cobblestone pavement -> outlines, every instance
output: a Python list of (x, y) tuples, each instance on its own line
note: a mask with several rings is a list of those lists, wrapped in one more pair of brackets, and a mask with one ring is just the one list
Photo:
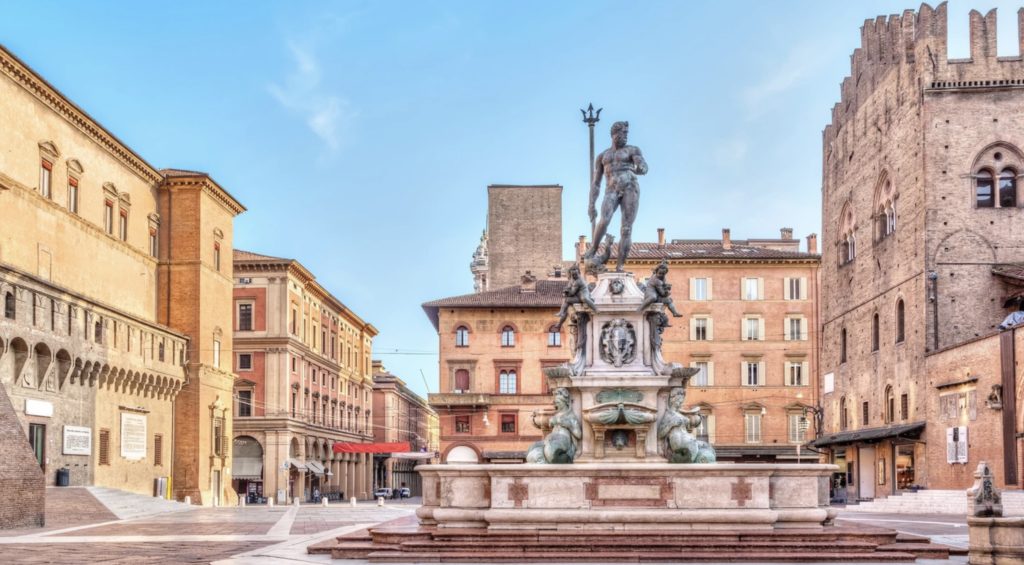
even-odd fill
[(317, 505), (266, 507), (256, 506), (233, 508), (200, 508), (130, 519), (120, 520), (84, 488), (68, 488), (47, 490), (47, 524), (46, 528), (0, 532), (0, 564), (71, 564), (98, 563), (123, 565), (134, 564), (224, 563), (231, 564), (330, 562), (329, 556), (308, 556), (306, 547), (315, 542), (411, 514), (419, 504), (389, 504), (381, 508), (371, 501), (352, 507), (345, 503), (325, 508)]

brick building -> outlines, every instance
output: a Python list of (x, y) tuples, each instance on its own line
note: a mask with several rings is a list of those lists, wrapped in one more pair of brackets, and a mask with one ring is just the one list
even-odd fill
[(422, 496), (422, 486), (419, 474), (414, 469), (416, 464), (434, 461), (439, 448), (438, 416), (425, 400), (410, 389), (402, 379), (386, 370), (381, 361), (373, 360), (373, 433), (375, 443), (382, 444), (406, 443), (409, 448), (404, 452), (387, 452), (374, 455), (374, 487), (410, 488), (411, 496)]
[[(1017, 187), (1024, 164), (1023, 59), (996, 56), (996, 12), (970, 14), (970, 59), (947, 59), (947, 16), (945, 3), (865, 22), (861, 30), (862, 46), (853, 53), (851, 75), (842, 82), (841, 96), (823, 133), (823, 224), (821, 373), (825, 436), (816, 441), (844, 471), (839, 479), (851, 498), (870, 499), (917, 486), (956, 489), (968, 488), (978, 461), (994, 462), (1000, 482), (1017, 486), (1019, 449), (1014, 360), (1017, 337), (991, 337), (1006, 313), (1004, 298), (1019, 291), (1012, 276), (1005, 276), (1004, 265), (1024, 261), (1022, 198)], [(986, 402), (996, 384), (1003, 386), (1001, 402)]]
[[(222, 471), (230, 467), (230, 453), (222, 448), (222, 405), (230, 406), (230, 366), (217, 364), (220, 329), (228, 327), (229, 311), (217, 305), (230, 294), (229, 263), (219, 264), (221, 253), (230, 258), (233, 218), (245, 209), (205, 173), (155, 168), (9, 52), (0, 47), (0, 222), (0, 294), (5, 302), (0, 322), (0, 390), (10, 398), (38, 465), (51, 485), (60, 467), (68, 469), (70, 484), (109, 486), (152, 495), (156, 479), (170, 477), (174, 496), (209, 505), (223, 501)], [(24, 436), (4, 435), (0, 443), (26, 441)]]
[(234, 260), (233, 313), (234, 367), (238, 376), (234, 383), (235, 410), (233, 444), (236, 458), (233, 479), (234, 490), (252, 502), (274, 497), (282, 504), (294, 499), (310, 500), (316, 491), (326, 496), (369, 498), (372, 494), (372, 457), (367, 453), (336, 453), (335, 444), (365, 444), (373, 441), (371, 350), (377, 329), (328, 292), (299, 261), (236, 250)]

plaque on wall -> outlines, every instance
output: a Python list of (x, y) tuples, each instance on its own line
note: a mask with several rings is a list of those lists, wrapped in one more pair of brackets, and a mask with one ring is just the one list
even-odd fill
[(92, 440), (91, 428), (86, 427), (65, 425), (63, 428), (63, 448), (62, 453), (65, 455), (91, 455)]
[(147, 425), (146, 416), (141, 414), (121, 413), (121, 456), (126, 459), (135, 460), (144, 459), (146, 456), (147, 446), (146, 442), (147, 434)]

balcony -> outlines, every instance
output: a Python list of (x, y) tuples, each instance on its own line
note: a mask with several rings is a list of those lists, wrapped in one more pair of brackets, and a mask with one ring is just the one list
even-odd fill
[(488, 407), (491, 403), (491, 394), (465, 392), (467, 393), (432, 393), (428, 394), (428, 402), (433, 408), (466, 407)]

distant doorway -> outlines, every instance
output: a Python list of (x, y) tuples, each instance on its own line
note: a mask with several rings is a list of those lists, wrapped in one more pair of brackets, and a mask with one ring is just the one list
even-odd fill
[(45, 469), (46, 453), (46, 426), (42, 424), (29, 423), (29, 443), (40, 466)]
[(876, 449), (873, 447), (859, 447), (859, 467), (858, 498), (869, 500), (875, 498), (875, 479)]

